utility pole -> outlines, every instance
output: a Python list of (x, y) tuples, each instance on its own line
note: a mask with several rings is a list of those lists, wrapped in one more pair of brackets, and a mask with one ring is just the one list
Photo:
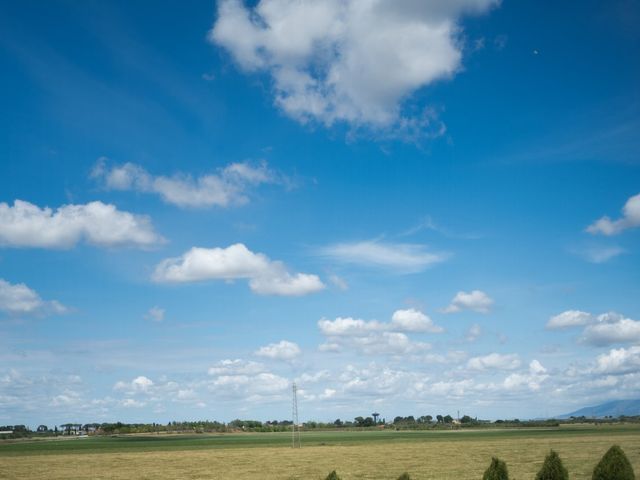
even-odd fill
[(297, 386), (295, 381), (292, 386), (292, 448), (301, 448), (300, 430), (299, 423), (298, 415), (297, 392)]

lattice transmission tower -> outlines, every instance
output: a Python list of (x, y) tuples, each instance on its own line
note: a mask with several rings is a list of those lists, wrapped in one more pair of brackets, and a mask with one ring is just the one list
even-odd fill
[(295, 381), (292, 386), (292, 448), (301, 448), (300, 428), (299, 423), (298, 414), (297, 391), (297, 386)]

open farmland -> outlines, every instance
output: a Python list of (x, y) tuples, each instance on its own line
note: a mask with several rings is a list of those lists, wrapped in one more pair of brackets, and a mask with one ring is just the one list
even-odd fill
[(81, 478), (112, 479), (210, 479), (223, 478), (246, 479), (322, 479), (329, 471), (336, 469), (343, 479), (394, 479), (405, 470), (415, 479), (480, 479), (493, 454), (507, 461), (512, 479), (533, 478), (550, 447), (559, 452), (573, 479), (588, 479), (597, 461), (612, 444), (617, 443), (625, 450), (636, 471), (640, 473), (640, 427), (623, 425), (591, 427), (570, 426), (551, 429), (474, 430), (462, 431), (404, 431), (322, 432), (304, 433), (302, 450), (290, 449), (290, 437), (286, 434), (233, 434), (188, 436), (184, 435), (148, 435), (77, 439), (29, 441), (0, 444), (0, 478), (22, 479)]

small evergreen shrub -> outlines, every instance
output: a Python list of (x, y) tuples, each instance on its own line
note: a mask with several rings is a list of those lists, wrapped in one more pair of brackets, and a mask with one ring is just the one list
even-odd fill
[(608, 450), (600, 461), (595, 467), (592, 478), (594, 480), (635, 480), (635, 477), (633, 469), (629, 461), (623, 451), (618, 445), (614, 445)]
[(567, 469), (563, 465), (559, 456), (555, 451), (551, 450), (549, 454), (547, 455), (541, 468), (536, 476), (536, 480), (568, 480), (569, 478)]
[(405, 472), (399, 476), (397, 480), (411, 480), (411, 478), (408, 473)]
[(325, 480), (341, 480), (341, 479), (337, 474), (335, 470), (334, 470), (327, 476)]
[(507, 467), (505, 462), (493, 457), (490, 465), (483, 475), (483, 480), (507, 480), (509, 479)]

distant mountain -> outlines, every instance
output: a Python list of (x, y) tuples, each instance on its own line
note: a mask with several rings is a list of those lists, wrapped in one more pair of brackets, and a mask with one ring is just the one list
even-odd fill
[(610, 416), (617, 417), (621, 415), (629, 416), (640, 415), (640, 399), (635, 399), (631, 400), (620, 400), (607, 402), (599, 405), (583, 408), (567, 414), (557, 416), (558, 419), (568, 418), (572, 416), (577, 417), (581, 416), (590, 417), (603, 417)]

